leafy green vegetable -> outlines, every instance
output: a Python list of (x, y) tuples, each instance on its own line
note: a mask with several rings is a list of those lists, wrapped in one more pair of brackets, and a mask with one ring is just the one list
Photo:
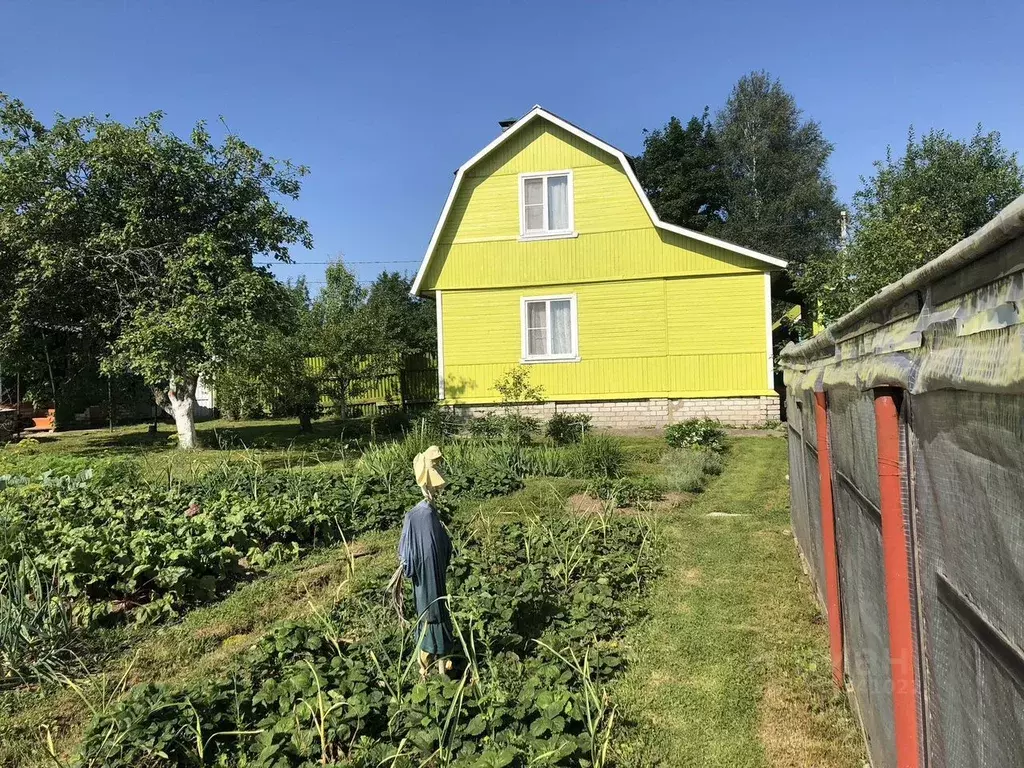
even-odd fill
[(594, 493), (598, 498), (610, 501), (617, 507), (634, 506), (640, 502), (661, 500), (663, 496), (662, 490), (652, 479), (645, 477), (624, 477), (618, 479), (604, 478), (597, 483), (594, 488)]

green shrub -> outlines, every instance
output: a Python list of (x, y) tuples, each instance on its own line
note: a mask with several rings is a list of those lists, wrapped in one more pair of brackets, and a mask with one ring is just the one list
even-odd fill
[(471, 417), (467, 422), (467, 428), (469, 432), (473, 437), (482, 438), (493, 438), (501, 435), (501, 428), (500, 417), (496, 414), (488, 414), (478, 417)]
[(542, 385), (534, 385), (531, 380), (531, 366), (516, 364), (495, 381), (494, 388), (501, 396), (503, 405), (507, 411), (514, 409), (525, 403), (543, 403), (544, 389)]
[(372, 427), (377, 435), (396, 436), (400, 435), (407, 431), (411, 422), (409, 416), (403, 409), (395, 407), (396, 408), (388, 408), (381, 411), (371, 419)]
[(587, 414), (577, 413), (555, 413), (547, 423), (545, 431), (546, 435), (559, 445), (564, 445), (577, 442), (583, 438), (590, 428), (591, 416)]
[(593, 492), (598, 498), (612, 502), (618, 507), (636, 506), (639, 502), (658, 501), (663, 498), (662, 490), (653, 479), (645, 476), (631, 477), (627, 476), (620, 478), (604, 478), (594, 485)]
[(417, 418), (425, 432), (440, 440), (445, 440), (458, 434), (463, 428), (465, 420), (455, 409), (434, 405), (417, 414)]
[(224, 416), (232, 421), (251, 420), (265, 417), (267, 413), (266, 406), (262, 400), (255, 392), (251, 381), (245, 377), (236, 375), (234, 371), (223, 371), (217, 378), (216, 386), (217, 396), (217, 407)]
[(693, 493), (703, 491), (711, 477), (720, 475), (725, 465), (722, 456), (717, 452), (707, 449), (695, 449), (679, 448), (667, 452), (660, 461), (665, 471), (661, 482), (666, 490)]
[(665, 439), (672, 448), (705, 448), (721, 453), (725, 447), (725, 432), (720, 422), (709, 419), (692, 419), (667, 427), (665, 431)]
[(539, 422), (536, 418), (525, 416), (514, 411), (509, 411), (502, 414), (488, 414), (484, 416), (471, 418), (467, 425), (471, 435), (480, 438), (500, 438), (514, 443), (523, 444), (531, 442), (532, 438), (539, 430)]
[(539, 432), (540, 424), (538, 419), (510, 411), (498, 417), (501, 437), (506, 440), (518, 444), (525, 444), (531, 442), (534, 435)]

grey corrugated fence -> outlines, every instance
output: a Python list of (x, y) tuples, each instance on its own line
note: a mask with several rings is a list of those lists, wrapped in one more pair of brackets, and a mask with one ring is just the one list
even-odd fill
[(859, 714), (874, 767), (999, 768), (1024, 765), (1024, 298), (1024, 196), (1006, 208), (991, 223), (922, 268), (890, 286), (814, 338), (781, 354), (787, 389), (793, 530), (817, 593), (828, 614), (836, 679), (847, 688)]

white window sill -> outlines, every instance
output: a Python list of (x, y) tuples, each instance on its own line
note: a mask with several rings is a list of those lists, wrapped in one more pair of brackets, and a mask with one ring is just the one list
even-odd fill
[(545, 240), (564, 239), (577, 238), (580, 233), (573, 231), (571, 232), (562, 232), (535, 234), (522, 234), (518, 237), (520, 242), (525, 242), (539, 240)]
[(545, 357), (525, 357), (520, 360), (521, 364), (565, 363), (573, 363), (580, 362), (581, 358), (577, 355), (573, 356)]

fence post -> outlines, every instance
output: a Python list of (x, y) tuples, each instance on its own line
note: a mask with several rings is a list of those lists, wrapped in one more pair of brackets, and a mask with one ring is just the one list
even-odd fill
[(821, 515), (828, 622), (829, 626), (831, 663), (833, 680), (840, 688), (845, 686), (843, 637), (838, 564), (832, 482), (832, 468), (828, 435), (828, 420), (826, 394), (822, 392), (815, 392), (815, 415)]
[(874, 403), (876, 422), (877, 456), (882, 522), (882, 539), (885, 576), (894, 712), (894, 727), (898, 768), (919, 768), (919, 722), (914, 637), (911, 596), (910, 555), (903, 505), (903, 469), (900, 462), (900, 428), (898, 391), (890, 388), (882, 388), (874, 390)]

